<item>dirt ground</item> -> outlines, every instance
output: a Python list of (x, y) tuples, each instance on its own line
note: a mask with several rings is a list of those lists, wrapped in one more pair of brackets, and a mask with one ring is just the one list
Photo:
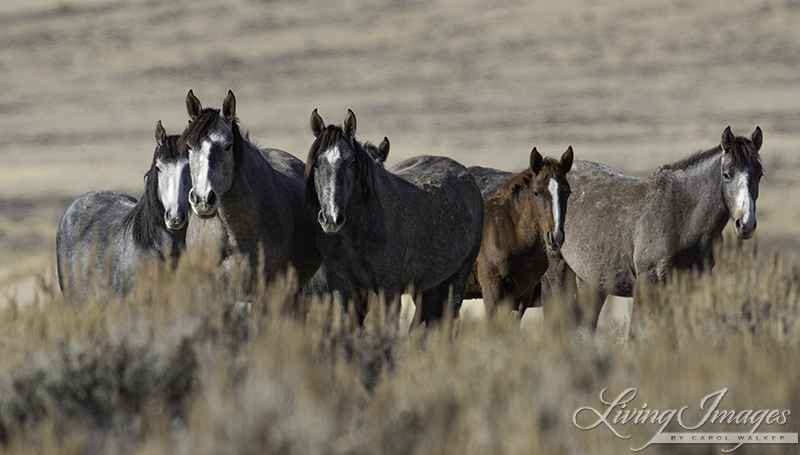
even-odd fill
[(235, 91), (239, 118), (259, 145), (282, 148), (303, 159), (312, 139), (308, 117), (315, 107), (328, 123), (341, 123), (349, 107), (357, 114), (360, 138), (376, 142), (388, 135), (392, 145), (389, 164), (417, 154), (449, 155), (465, 164), (516, 170), (525, 166), (530, 148), (558, 157), (571, 144), (577, 158), (604, 162), (636, 176), (650, 175), (661, 165), (717, 144), (726, 125), (746, 136), (758, 125), (764, 130), (763, 160), (765, 173), (758, 202), (758, 243), (764, 252), (776, 247), (791, 252), (800, 250), (799, 122), (800, 118), (800, 2), (794, 0), (696, 1), (678, 0), (565, 0), (560, 2), (421, 0), (250, 1), (166, 0), (99, 1), (5, 0), (0, 5), (0, 295), (12, 292), (31, 298), (36, 275), (53, 276), (56, 225), (71, 200), (85, 192), (101, 189), (122, 190), (138, 197), (154, 146), (153, 127), (159, 119), (171, 134), (178, 134), (187, 122), (184, 99), (190, 88), (205, 105), (219, 107), (228, 89)]

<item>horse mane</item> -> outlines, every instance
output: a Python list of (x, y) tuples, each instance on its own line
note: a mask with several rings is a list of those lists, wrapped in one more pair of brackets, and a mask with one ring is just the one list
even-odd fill
[[(204, 108), (196, 118), (191, 121), (180, 137), (180, 152), (183, 153), (192, 145), (199, 143), (206, 135), (208, 130), (214, 127), (220, 119), (220, 110), (212, 108)], [(255, 149), (255, 147), (246, 137), (241, 134), (238, 118), (234, 118), (231, 123), (231, 128), (234, 138), (233, 151), (236, 170), (240, 169), (243, 161), (243, 150), (245, 142)]]
[(150, 167), (144, 176), (145, 188), (144, 193), (123, 220), (124, 230), (131, 230), (133, 240), (136, 245), (144, 249), (157, 249), (160, 232), (164, 230), (163, 225), (164, 208), (160, 202), (158, 194), (158, 187), (157, 172), (155, 172), (156, 160), (160, 158), (168, 160), (174, 160), (180, 157), (183, 151), (178, 147), (180, 136), (176, 135), (167, 136), (164, 146), (156, 148)]
[(318, 210), (320, 205), (314, 184), (314, 166), (321, 153), (336, 145), (343, 139), (352, 145), (355, 154), (356, 170), (356, 179), (360, 180), (364, 203), (368, 202), (370, 194), (370, 189), (374, 184), (374, 173), (371, 166), (379, 166), (359, 142), (353, 138), (351, 139), (345, 134), (341, 126), (329, 125), (316, 137), (310, 149), (306, 164), (306, 203), (313, 210)]
[[(511, 177), (495, 194), (504, 199), (509, 199), (518, 193), (521, 189), (529, 187), (530, 183), (535, 179), (536, 176), (530, 166), (521, 172)], [(550, 157), (544, 157), (542, 165), (539, 174), (547, 178), (556, 179), (561, 173), (561, 166), (559, 161)]]
[[(728, 151), (735, 167), (742, 168), (752, 166), (761, 169), (760, 157), (751, 140), (745, 137), (737, 136)], [(717, 146), (707, 150), (697, 152), (672, 164), (668, 164), (661, 167), (660, 170), (685, 170), (704, 162), (721, 152), (722, 146), (717, 144)]]

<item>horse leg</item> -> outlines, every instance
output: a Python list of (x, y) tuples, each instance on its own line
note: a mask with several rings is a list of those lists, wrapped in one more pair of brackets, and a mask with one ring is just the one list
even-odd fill
[(575, 320), (578, 324), (587, 327), (593, 334), (596, 330), (597, 324), (600, 312), (607, 296), (604, 292), (598, 289), (597, 287), (578, 278), (578, 295), (577, 302), (573, 307), (575, 311)]
[(550, 313), (554, 311), (578, 311), (574, 308), (578, 305), (576, 283), (577, 278), (574, 272), (568, 265), (559, 252), (552, 252), (548, 251), (548, 268), (539, 283), (541, 304), (544, 315), (547, 318)]
[(415, 324), (420, 325), (424, 322), (426, 323), (426, 327), (430, 327), (431, 323), (435, 321), (441, 320), (444, 313), (444, 305), (440, 298), (438, 285), (422, 292), (416, 303), (416, 309), (414, 318)]

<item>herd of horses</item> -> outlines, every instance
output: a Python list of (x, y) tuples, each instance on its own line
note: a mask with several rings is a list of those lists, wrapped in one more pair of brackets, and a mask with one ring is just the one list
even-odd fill
[(404, 293), (414, 294), (418, 322), (434, 323), (450, 311), (456, 316), (464, 298), (483, 298), (489, 315), (530, 306), (538, 295), (546, 302), (577, 289), (575, 313), (580, 322), (594, 328), (606, 294), (631, 297), (637, 284), (664, 281), (668, 270), (713, 267), (712, 247), (731, 218), (738, 238), (751, 238), (756, 227), (755, 207), (762, 170), (759, 154), (763, 136), (758, 126), (750, 137), (736, 136), (726, 127), (718, 145), (661, 168), (647, 178), (630, 177), (604, 164), (574, 160), (571, 146), (557, 161), (531, 150), (529, 167), (517, 174), (490, 168), (465, 166), (449, 158), (425, 155), (411, 158), (387, 169), (388, 138), (377, 145), (356, 140), (356, 116), (349, 110), (342, 125), (327, 125), (314, 109), (310, 123), (314, 138), (305, 164), (285, 151), (256, 147), (240, 129), (233, 92), (229, 92), (220, 109), (204, 108), (190, 89), (185, 102), (190, 121), (183, 134), (168, 136), (159, 121), (155, 129), (156, 147), (140, 201), (120, 192), (96, 191), (81, 196), (67, 208), (57, 231), (57, 263), (59, 284), (66, 300), (86, 298), (91, 283), (123, 296), (133, 288), (136, 269), (149, 261), (173, 260), (186, 251), (216, 248), (223, 276), (242, 264), (249, 266), (248, 289), (256, 279), (269, 280), (293, 266), (304, 293), (330, 293), (364, 322), (372, 297), (382, 295), (386, 302), (394, 302)]

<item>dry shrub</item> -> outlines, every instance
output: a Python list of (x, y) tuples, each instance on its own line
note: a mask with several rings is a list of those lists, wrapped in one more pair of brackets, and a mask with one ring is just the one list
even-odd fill
[[(727, 409), (800, 409), (800, 372), (787, 362), (798, 357), (798, 274), (796, 266), (775, 253), (762, 259), (751, 243), (727, 242), (718, 249), (714, 274), (673, 274), (667, 283), (639, 291), (629, 334), (622, 325), (609, 336), (572, 328), (555, 314), (533, 331), (521, 331), (513, 319), (445, 321), (435, 327), (400, 330), (394, 308), (372, 315), (364, 331), (328, 298), (305, 299), (294, 297), (297, 287), (292, 273), (243, 293), (240, 283), (247, 271), (240, 269), (221, 279), (213, 256), (183, 257), (177, 266), (152, 265), (140, 271), (134, 293), (126, 298), (65, 304), (54, 284), (40, 280), (43, 299), (0, 309), (0, 446), (5, 453), (280, 453), (284, 454), (533, 453), (625, 453), (649, 440), (657, 428), (643, 425), (619, 426), (632, 437), (621, 440), (604, 427), (583, 431), (573, 425), (573, 412), (582, 405), (602, 409), (598, 394), (607, 387), (606, 399), (631, 386), (638, 390), (636, 407), (647, 402), (651, 410), (690, 406), (689, 415), (696, 419), (701, 398), (724, 387), (730, 389), (722, 404)], [(794, 453), (796, 445), (741, 446), (737, 453)], [(681, 453), (714, 453), (731, 445), (679, 445)], [(759, 431), (797, 432), (798, 424), (791, 414), (785, 426), (762, 426)], [(650, 446), (646, 452), (673, 452), (677, 446)], [(749, 430), (717, 426), (708, 431)], [(667, 431), (681, 431), (673, 422)]]

